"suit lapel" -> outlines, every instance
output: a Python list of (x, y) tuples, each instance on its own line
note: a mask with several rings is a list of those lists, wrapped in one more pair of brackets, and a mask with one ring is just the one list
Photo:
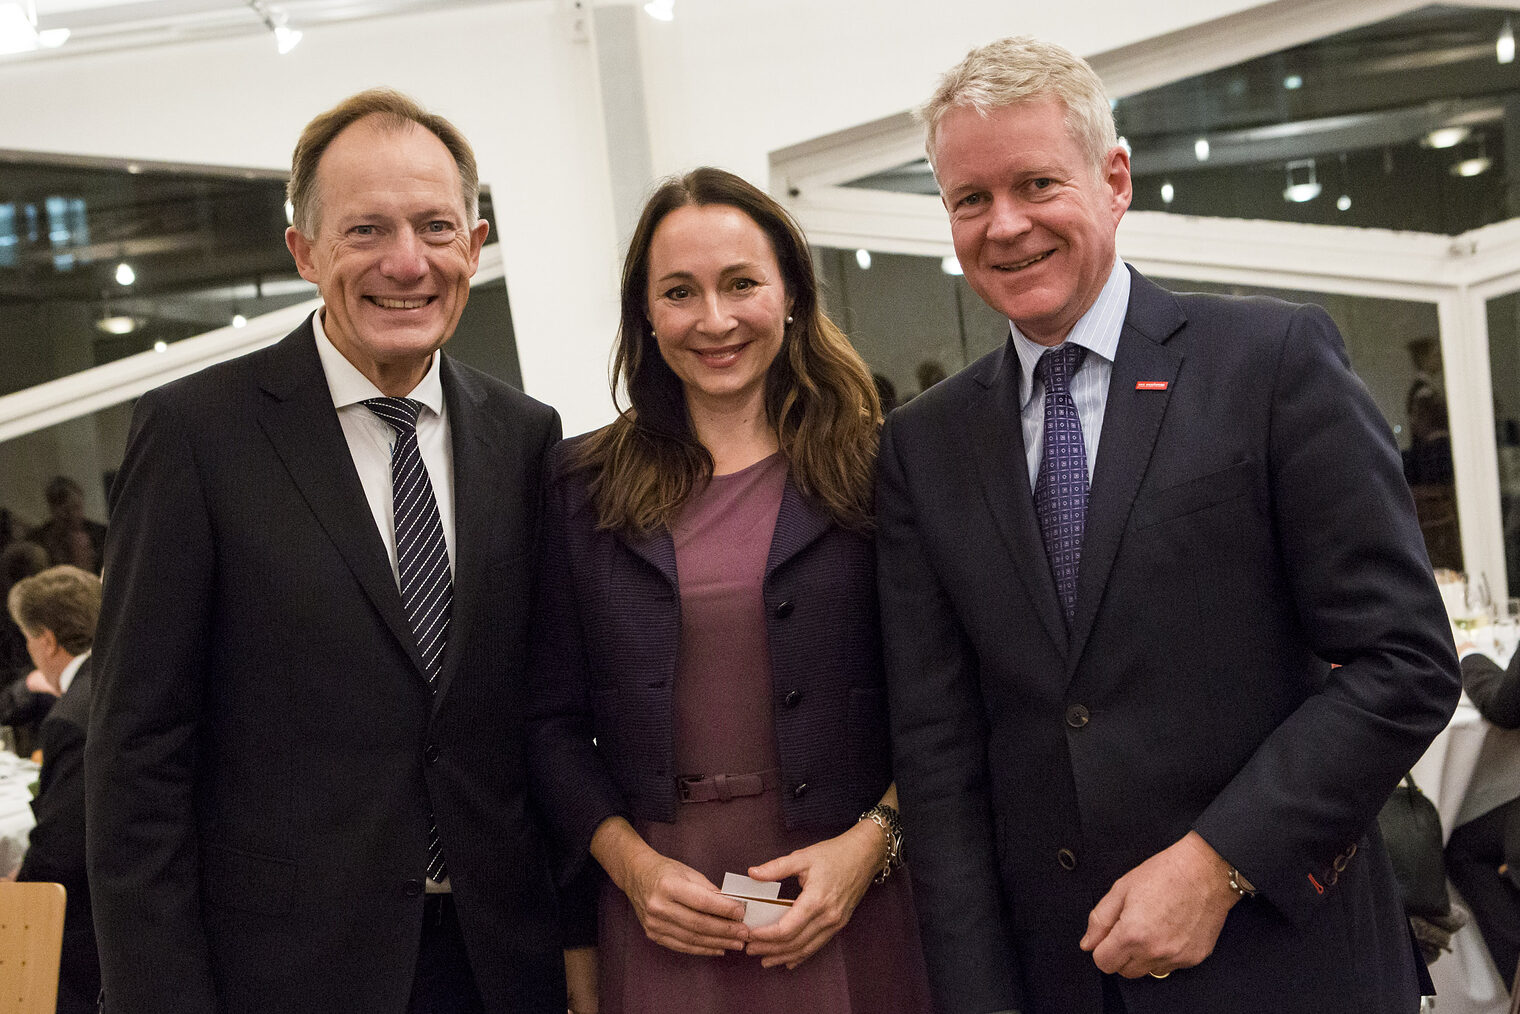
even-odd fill
[(1186, 321), (1173, 296), (1132, 272), (1131, 297), (1111, 376), (1088, 507), (1078, 581), (1069, 663), (1074, 669), (1094, 623), (1133, 503), (1148, 465), (1183, 358), (1182, 348), (1165, 343)]
[(268, 397), (260, 409), (260, 424), (305, 501), (338, 550), (374, 607), (421, 674), (422, 666), (383, 542), (377, 529), (338, 419), (316, 349), (314, 334), (309, 320), (272, 349), (259, 383)]
[(492, 608), (486, 593), (489, 566), (497, 557), (491, 550), (493, 512), (487, 508), (501, 493), (505, 483), (518, 480), (499, 473), (494, 464), (501, 459), (490, 448), (507, 446), (512, 439), (499, 419), (486, 412), (485, 393), (476, 381), (460, 370), (444, 355), (439, 367), (450, 434), (454, 479), (454, 561), (452, 610), (449, 635), (433, 700), (435, 713), (446, 695), (464, 655), (458, 646), (467, 644), (480, 623), (485, 622), (480, 611)]
[(974, 456), (987, 506), (1014, 561), (1013, 569), (1025, 586), (1028, 598), (1055, 646), (1064, 653), (1068, 634), (1034, 510), (1019, 406), (1019, 361), (1005, 340), (1001, 355), (988, 360), (981, 374), (975, 378), (982, 388), (961, 418), (965, 427), (960, 446), (985, 449)]

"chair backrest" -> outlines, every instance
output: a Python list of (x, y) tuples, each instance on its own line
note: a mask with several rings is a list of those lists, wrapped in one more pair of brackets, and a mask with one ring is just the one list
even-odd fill
[(51, 1014), (55, 1013), (66, 896), (65, 888), (61, 884), (30, 882), (26, 883), (0, 882), (0, 1014)]

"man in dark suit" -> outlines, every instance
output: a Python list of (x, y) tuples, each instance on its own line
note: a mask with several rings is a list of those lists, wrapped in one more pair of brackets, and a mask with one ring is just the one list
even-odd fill
[(28, 649), (37, 670), (61, 696), (41, 725), (40, 742), (43, 758), (37, 795), (32, 804), (36, 820), (17, 881), (62, 883), (67, 893), (57, 999), (57, 1014), (91, 1014), (97, 1009), (100, 975), (86, 871), (86, 817), (83, 760), (91, 694), (90, 655), (101, 603), (100, 579), (73, 565), (52, 567), (15, 584), (8, 595), (8, 612), (26, 637)]
[(319, 286), (325, 305), (282, 342), (143, 396), (114, 495), (88, 754), (89, 858), (107, 1014), (186, 1012), (560, 1012), (566, 1005), (558, 907), (526, 785), (521, 688), (543, 460), (561, 430), (553, 410), (440, 354), (459, 321), (489, 224), (478, 218), (475, 159), (458, 130), (397, 93), (378, 89), (352, 97), (308, 124), (292, 159), (290, 248), (302, 275)]
[(1129, 162), (1096, 75), (1070, 52), (1030, 39), (1008, 39), (972, 52), (924, 108), (929, 148), (967, 282), (1012, 323), (1005, 345), (897, 411), (886, 424), (879, 466), (880, 582), (897, 776), (932, 982), (943, 1014), (1329, 1010), (1367, 1014), (1416, 1010), (1423, 976), (1373, 819), (1387, 794), (1446, 721), (1457, 697), (1456, 659), (1387, 425), (1350, 369), (1337, 331), (1322, 310), (1267, 300), (1171, 295), (1117, 260), (1114, 233), (1131, 197)]

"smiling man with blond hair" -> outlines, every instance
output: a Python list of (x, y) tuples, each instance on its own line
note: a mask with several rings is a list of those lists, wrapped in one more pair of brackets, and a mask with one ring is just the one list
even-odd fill
[(1323, 309), (1268, 300), (1170, 294), (1119, 260), (1115, 233), (1131, 199), (1130, 164), (1096, 73), (1073, 53), (1028, 37), (982, 46), (949, 72), (923, 111), (930, 155), (967, 283), (1009, 322), (1001, 347), (895, 412), (886, 423), (878, 465), (879, 577), (898, 782), (929, 969), (940, 1010), (957, 1013), (1100, 1014), (1183, 1011), (1392, 1013), (1416, 1011), (1426, 978), (1374, 820), (1382, 801), (1447, 721), (1458, 695), (1455, 654), (1389, 428), (1348, 363), (1342, 339)]

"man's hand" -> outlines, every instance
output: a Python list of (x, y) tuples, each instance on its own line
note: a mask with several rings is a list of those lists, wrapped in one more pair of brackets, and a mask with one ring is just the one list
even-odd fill
[(1190, 831), (1185, 837), (1121, 877), (1090, 913), (1087, 931), (1080, 942), (1081, 949), (1091, 952), (1100, 971), (1136, 978), (1150, 973), (1162, 977), (1175, 969), (1196, 966), (1211, 953), (1229, 910), (1241, 898), (1228, 884), (1229, 865), (1195, 832)]
[(564, 955), (568, 1000), (568, 1014), (599, 1014), (598, 964), (598, 951), (594, 945), (563, 950)]

